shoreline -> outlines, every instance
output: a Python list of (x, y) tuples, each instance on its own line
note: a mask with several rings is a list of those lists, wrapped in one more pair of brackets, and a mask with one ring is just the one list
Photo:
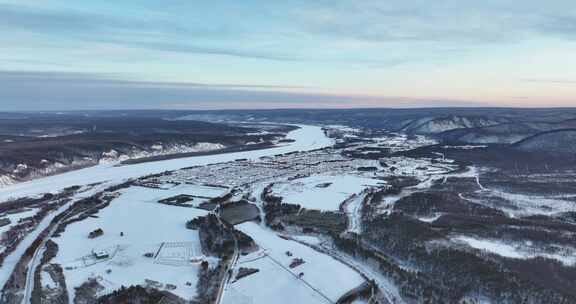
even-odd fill
[(84, 185), (96, 183), (107, 183), (114, 184), (132, 178), (198, 165), (206, 165), (214, 163), (233, 161), (237, 159), (256, 159), (263, 156), (271, 156), (290, 152), (311, 150), (333, 145), (333, 140), (327, 137), (320, 126), (302, 125), (295, 125), (299, 128), (288, 133), (285, 138), (295, 141), (282, 146), (275, 146), (263, 149), (186, 157), (173, 159), (160, 160), (121, 166), (109, 165), (98, 165), (49, 176), (14, 184), (0, 188), (0, 202), (6, 200), (52, 192), (74, 185)]
[(233, 146), (215, 150), (198, 152), (173, 153), (173, 154), (160, 155), (131, 159), (123, 161), (115, 165), (116, 167), (121, 166), (139, 164), (143, 163), (175, 159), (191, 157), (204, 156), (223, 154), (230, 153), (251, 151), (267, 149), (276, 147), (280, 147), (270, 142), (265, 143), (250, 145)]

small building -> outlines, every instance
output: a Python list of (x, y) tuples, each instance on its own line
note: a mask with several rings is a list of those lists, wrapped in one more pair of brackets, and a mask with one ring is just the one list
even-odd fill
[(104, 234), (104, 231), (100, 228), (99, 228), (95, 230), (90, 232), (88, 237), (92, 239), (100, 236)]
[(108, 250), (102, 249), (93, 249), (92, 252), (93, 256), (97, 259), (101, 260), (102, 259), (106, 259), (110, 257), (110, 254)]
[(201, 263), (205, 261), (205, 257), (203, 256), (194, 256), (189, 259), (190, 263), (196, 264), (197, 263)]

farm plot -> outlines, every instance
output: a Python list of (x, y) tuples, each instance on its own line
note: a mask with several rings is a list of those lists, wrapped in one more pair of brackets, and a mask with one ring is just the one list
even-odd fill
[(167, 243), (162, 243), (159, 249), (154, 258), (155, 259), (155, 263), (160, 264), (178, 266), (194, 266), (194, 264), (202, 261), (203, 257), (200, 246), (197, 242), (165, 242)]
[(252, 237), (263, 250), (240, 258), (237, 267), (258, 268), (259, 272), (243, 278), (228, 285), (224, 298), (226, 304), (243, 302), (250, 303), (329, 303), (336, 302), (341, 295), (365, 282), (363, 277), (352, 269), (329, 256), (325, 255), (297, 242), (281, 238), (272, 231), (252, 222), (249, 222), (235, 226)]
[(205, 203), (212, 199), (223, 195), (229, 191), (229, 189), (224, 187), (220, 187), (197, 184), (184, 183), (175, 185), (173, 183), (171, 187), (163, 187), (167, 184), (160, 184), (160, 187), (155, 188), (159, 190), (154, 197), (159, 203), (170, 205), (185, 207), (197, 207), (204, 203)]

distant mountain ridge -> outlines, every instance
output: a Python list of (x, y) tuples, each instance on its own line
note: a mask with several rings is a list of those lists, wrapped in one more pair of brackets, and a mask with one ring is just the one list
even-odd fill
[(576, 128), (574, 129), (570, 129), (556, 130), (547, 132), (543, 132), (533, 136), (529, 137), (518, 142), (513, 145), (516, 149), (531, 152), (550, 152), (574, 154), (576, 155)]
[(569, 120), (557, 123), (547, 122), (512, 122), (477, 128), (465, 128), (450, 130), (436, 135), (444, 141), (483, 144), (511, 144), (543, 132), (565, 129), (576, 128), (576, 120)]
[(434, 134), (458, 129), (469, 128), (477, 128), (495, 125), (504, 122), (508, 122), (508, 120), (503, 118), (493, 118), (478, 116), (464, 116), (450, 115), (445, 117), (432, 117), (416, 119), (410, 122), (400, 130), (407, 133), (422, 134)]
[[(570, 129), (576, 129), (576, 108), (525, 109), (505, 108), (424, 108), (420, 109), (390, 109), (288, 110), (224, 111), (208, 111), (191, 114), (191, 116), (203, 121), (226, 120), (279, 121), (301, 123), (341, 124), (353, 127), (378, 129), (415, 135), (424, 135), (432, 137), (445, 144), (482, 144), (509, 145), (520, 148), (521, 145), (513, 145), (528, 138), (547, 132)], [(548, 150), (557, 151), (564, 153), (571, 151), (570, 145), (576, 146), (576, 141), (570, 136), (546, 136), (551, 141)]]

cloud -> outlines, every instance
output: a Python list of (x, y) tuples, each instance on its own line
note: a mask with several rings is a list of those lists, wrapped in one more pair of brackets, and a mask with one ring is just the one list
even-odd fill
[[(473, 4), (452, 0), (436, 2), (424, 1), (335, 0), (298, 3), (291, 2), (268, 4), (268, 10), (259, 7), (258, 1), (242, 5), (251, 13), (226, 20), (212, 20), (211, 9), (218, 9), (218, 5), (198, 8), (207, 12), (205, 17), (191, 16), (183, 11), (180, 19), (171, 17), (175, 12), (169, 10), (154, 14), (139, 11), (130, 15), (112, 9), (105, 14), (83, 10), (81, 5), (67, 4), (78, 9), (55, 9), (33, 6), (0, 4), (0, 33), (11, 34), (22, 32), (33, 33), (30, 39), (77, 41), (89, 48), (91, 43), (100, 45), (107, 44), (140, 50), (189, 54), (213, 55), (247, 59), (278, 61), (294, 61), (319, 64), (334, 64), (385, 67), (424, 62), (439, 62), (470, 52), (478, 45), (515, 43), (536, 36), (576, 37), (576, 17), (570, 15), (567, 6), (554, 3), (543, 6), (540, 1), (528, 0), (519, 5), (516, 1), (484, 1)], [(288, 11), (280, 18), (269, 11)], [(341, 45), (354, 45), (349, 50)], [(374, 46), (383, 48), (378, 53)], [(426, 49), (422, 49), (420, 44), (426, 44)], [(64, 42), (62, 48), (70, 47)], [(366, 43), (362, 48), (358, 42)], [(59, 47), (51, 43), (52, 48)]]
[(568, 2), (554, 1), (544, 4), (540, 1), (524, 0), (521, 5), (516, 1), (477, 1), (473, 4), (465, 1), (373, 1), (369, 0), (363, 1), (340, 0), (331, 5), (320, 5), (295, 11), (295, 15), (302, 21), (303, 30), (313, 34), (380, 43), (404, 43), (408, 42), (465, 45), (512, 43), (532, 38), (539, 35), (559, 34), (576, 35), (576, 17), (569, 14), (575, 7)]
[(576, 39), (576, 16), (547, 16), (543, 22), (539, 25), (539, 29), (541, 33), (555, 35), (561, 37), (572, 39)]
[(524, 82), (534, 83), (553, 84), (564, 84), (571, 85), (576, 84), (576, 80), (572, 79), (561, 79), (541, 78), (526, 78), (521, 80)]
[(150, 21), (130, 18), (130, 19), (119, 18), (111, 16), (98, 14), (88, 13), (70, 10), (55, 10), (19, 5), (0, 4), (0, 14), (2, 21), (0, 28), (24, 30), (39, 32), (62, 32), (91, 34), (98, 33), (107, 33), (118, 30), (132, 31), (183, 32), (188, 32), (189, 30), (175, 23), (163, 21)]
[(184, 43), (158, 42), (118, 42), (126, 46), (165, 51), (183, 53), (190, 53), (214, 55), (220, 55), (256, 59), (262, 59), (280, 61), (296, 61), (298, 58), (291, 56), (251, 50), (231, 49), (231, 48), (191, 45)]
[(234, 39), (241, 39), (243, 34), (240, 30), (220, 25), (213, 25), (209, 26), (197, 25), (191, 26), (172, 21), (144, 16), (140, 18), (128, 17), (118, 17), (109, 15), (89, 13), (72, 10), (55, 10), (26, 6), (0, 4), (0, 31), (21, 31), (53, 35), (84, 42), (103, 43), (150, 50), (199, 54), (215, 55), (283, 61), (296, 59), (286, 55), (231, 46), (216, 46), (212, 43), (206, 42), (202, 43), (198, 41), (234, 41)]
[(299, 86), (244, 84), (212, 84), (188, 82), (160, 82), (133, 80), (127, 77), (123, 77), (116, 75), (106, 74), (70, 72), (48, 71), (0, 71), (0, 83), (12, 86), (35, 86), (39, 87), (44, 85), (49, 87), (55, 84), (67, 84), (72, 87), (76, 86), (95, 87), (105, 86), (118, 87), (145, 87), (193, 89), (198, 88), (223, 89), (309, 89), (313, 87), (307, 86)]
[(387, 96), (374, 96), (323, 94), (294, 91), (305, 87), (262, 85), (257, 84), (251, 85), (154, 82), (133, 80), (116, 77), (112, 75), (105, 75), (84, 73), (0, 71), (0, 81), (3, 85), (0, 95), (3, 104), (2, 111), (53, 110), (123, 109), (208, 109), (257, 108), (307, 108), (376, 107), (449, 106), (477, 106), (481, 104), (455, 100), (440, 100)]

